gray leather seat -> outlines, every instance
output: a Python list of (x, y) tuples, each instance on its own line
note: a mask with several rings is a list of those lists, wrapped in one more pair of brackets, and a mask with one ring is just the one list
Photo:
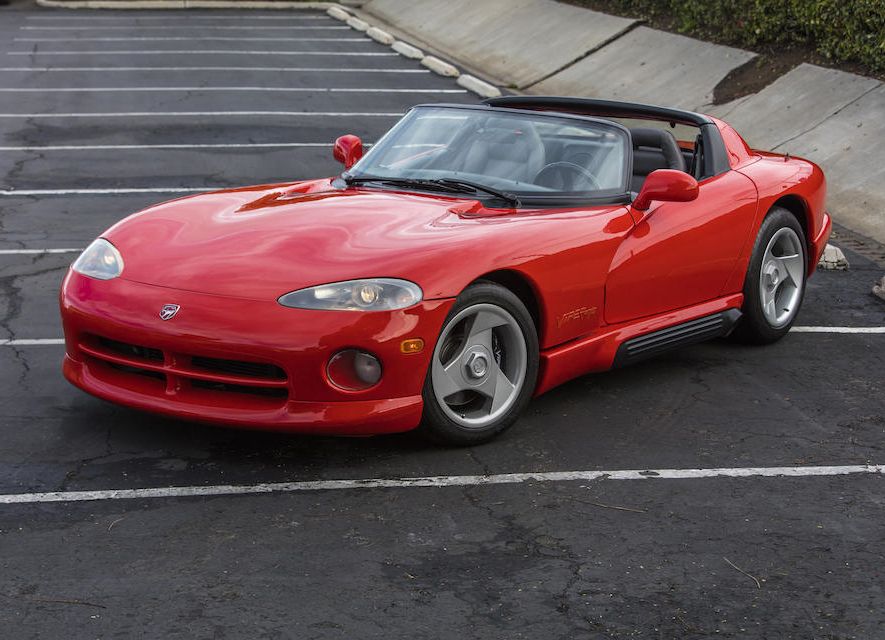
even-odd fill
[(646, 128), (635, 128), (630, 130), (633, 148), (633, 174), (631, 180), (631, 190), (635, 192), (639, 191), (648, 174), (657, 169), (674, 169), (682, 171), (686, 171), (685, 159), (674, 136), (668, 131), (662, 129)]
[(545, 148), (536, 130), (531, 124), (508, 118), (493, 118), (476, 133), (462, 164), (464, 172), (479, 174), (530, 183), (545, 164)]

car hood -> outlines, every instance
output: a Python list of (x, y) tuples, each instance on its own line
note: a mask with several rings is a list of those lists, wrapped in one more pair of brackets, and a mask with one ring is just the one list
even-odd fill
[[(103, 235), (121, 251), (124, 263), (123, 279), (177, 289), (228, 296), (267, 300), (307, 286), (363, 277), (391, 277), (409, 279), (426, 288), (436, 271), (451, 268), (440, 256), (456, 246), (463, 252), (472, 222), (461, 215), (482, 208), (476, 200), (375, 190), (334, 189), (327, 180), (309, 183), (256, 187), (196, 195), (158, 205), (123, 220)], [(425, 298), (444, 297), (446, 292), (425, 289)]]

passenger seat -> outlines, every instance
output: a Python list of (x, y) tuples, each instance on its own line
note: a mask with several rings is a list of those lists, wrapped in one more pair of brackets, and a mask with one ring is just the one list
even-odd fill
[(674, 169), (685, 172), (686, 168), (685, 160), (680, 148), (673, 134), (666, 130), (650, 128), (634, 128), (629, 130), (632, 138), (633, 154), (633, 172), (631, 180), (631, 191), (639, 192), (648, 174), (657, 169)]

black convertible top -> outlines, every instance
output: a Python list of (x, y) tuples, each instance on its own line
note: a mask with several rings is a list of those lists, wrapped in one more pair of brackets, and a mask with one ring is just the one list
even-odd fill
[(503, 96), (485, 100), (484, 103), (490, 106), (523, 109), (561, 111), (575, 114), (620, 117), (646, 117), (699, 126), (714, 123), (708, 116), (690, 111), (644, 104), (587, 98), (544, 96)]

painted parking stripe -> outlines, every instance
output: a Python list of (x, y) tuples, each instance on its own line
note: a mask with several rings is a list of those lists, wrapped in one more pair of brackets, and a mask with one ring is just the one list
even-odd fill
[(83, 251), (83, 248), (58, 248), (54, 249), (0, 249), (0, 255), (33, 255), (54, 254), (79, 253)]
[[(114, 145), (57, 145), (35, 146), (0, 146), (0, 151), (44, 152), (49, 151), (82, 151), (105, 150), (168, 150), (208, 149), (291, 148), (332, 148), (332, 142), (317, 142), (315, 143), (233, 143), (189, 144), (158, 144), (136, 145), (132, 144)], [(371, 144), (364, 144), (368, 148)]]
[(215, 112), (110, 112), (106, 113), (96, 112), (68, 113), (0, 113), (0, 118), (21, 118), (25, 119), (40, 118), (109, 118), (124, 117), (131, 118), (164, 117), (251, 117), (255, 116), (262, 117), (278, 116), (285, 117), (401, 117), (403, 112), (317, 112), (261, 111), (217, 111)]
[(358, 74), (369, 73), (424, 74), (432, 73), (429, 69), (369, 68), (339, 67), (335, 68), (317, 67), (220, 66), (141, 66), (119, 67), (100, 66), (96, 67), (0, 67), (0, 72), (121, 72), (144, 71), (180, 72), (203, 71), (288, 72), (358, 73)]
[(795, 326), (790, 329), (790, 332), (805, 333), (827, 333), (850, 334), (885, 334), (885, 327), (856, 327), (834, 326)]
[(646, 480), (692, 480), (712, 478), (763, 478), (841, 476), (861, 474), (868, 475), (885, 475), (885, 465), (750, 467), (744, 468), (607, 470), (519, 473), (481, 475), (435, 476), (390, 479), (382, 478), (265, 483), (250, 485), (222, 485), (188, 486), (82, 491), (68, 491), (10, 494), (0, 494), (0, 505), (112, 500), (174, 498), (327, 491), (380, 489), (427, 488), (528, 484), (534, 483)]
[[(90, 22), (101, 21), (112, 21), (135, 20), (139, 22), (147, 20), (159, 20), (168, 21), (182, 18), (187, 19), (188, 16), (171, 16), (167, 15), (159, 16), (73, 16), (69, 15), (59, 16), (30, 16), (24, 16), (28, 20), (46, 21), (57, 20), (69, 21), (86, 20)], [(303, 15), (297, 16), (265, 15), (199, 15), (200, 20), (236, 20), (240, 21), (257, 20), (272, 20), (279, 21), (284, 19), (307, 20), (331, 20), (326, 15)]]
[[(885, 327), (838, 327), (817, 326), (813, 327), (794, 327), (790, 331), (810, 333), (855, 334), (885, 334)], [(0, 340), (0, 346), (27, 346), (56, 345), (64, 343), (63, 339), (7, 339), (5, 340)], [(61, 249), (59, 250), (12, 250), (0, 251), (0, 254), (6, 253), (13, 254), (23, 252), (43, 253), (46, 252), (78, 252), (82, 249)]]
[(181, 24), (148, 26), (144, 25), (115, 25), (109, 26), (103, 25), (95, 26), (91, 25), (87, 26), (21, 26), (20, 30), (39, 31), (93, 31), (116, 30), (132, 30), (141, 31), (147, 29), (160, 29), (164, 31), (171, 29), (229, 30), (237, 31), (242, 30), (332, 30), (340, 31), (350, 30), (350, 26), (332, 25), (236, 25), (207, 25), (191, 23)]
[(394, 89), (373, 87), (359, 88), (296, 87), (226, 86), (183, 86), (181, 87), (84, 87), (62, 88), (0, 88), (0, 93), (140, 93), (163, 92), (244, 92), (257, 93), (261, 92), (304, 93), (425, 93), (456, 94), (467, 93), (465, 89), (405, 88)]
[[(175, 37), (164, 36), (160, 37), (119, 37), (77, 38), (77, 43), (90, 42), (136, 42), (171, 41), (205, 41), (268, 42), (348, 42), (375, 43), (372, 39), (364, 37), (223, 37), (203, 36), (199, 37), (187, 36)], [(13, 38), (18, 42), (70, 42), (70, 38)]]
[(198, 188), (186, 187), (161, 187), (143, 188), (71, 189), (10, 189), (0, 190), (0, 196), (30, 196), (79, 195), (114, 195), (160, 193), (191, 193), (206, 192), (224, 189), (232, 187), (215, 186)]
[(70, 56), (75, 55), (222, 55), (230, 55), (269, 56), (273, 55), (284, 56), (296, 55), (301, 56), (357, 57), (394, 57), (400, 55), (395, 52), (363, 52), (297, 51), (292, 50), (286, 51), (279, 50), (275, 51), (259, 50), (252, 51), (234, 50), (133, 50), (74, 51), (9, 51), (6, 55), (21, 56), (54, 55)]

